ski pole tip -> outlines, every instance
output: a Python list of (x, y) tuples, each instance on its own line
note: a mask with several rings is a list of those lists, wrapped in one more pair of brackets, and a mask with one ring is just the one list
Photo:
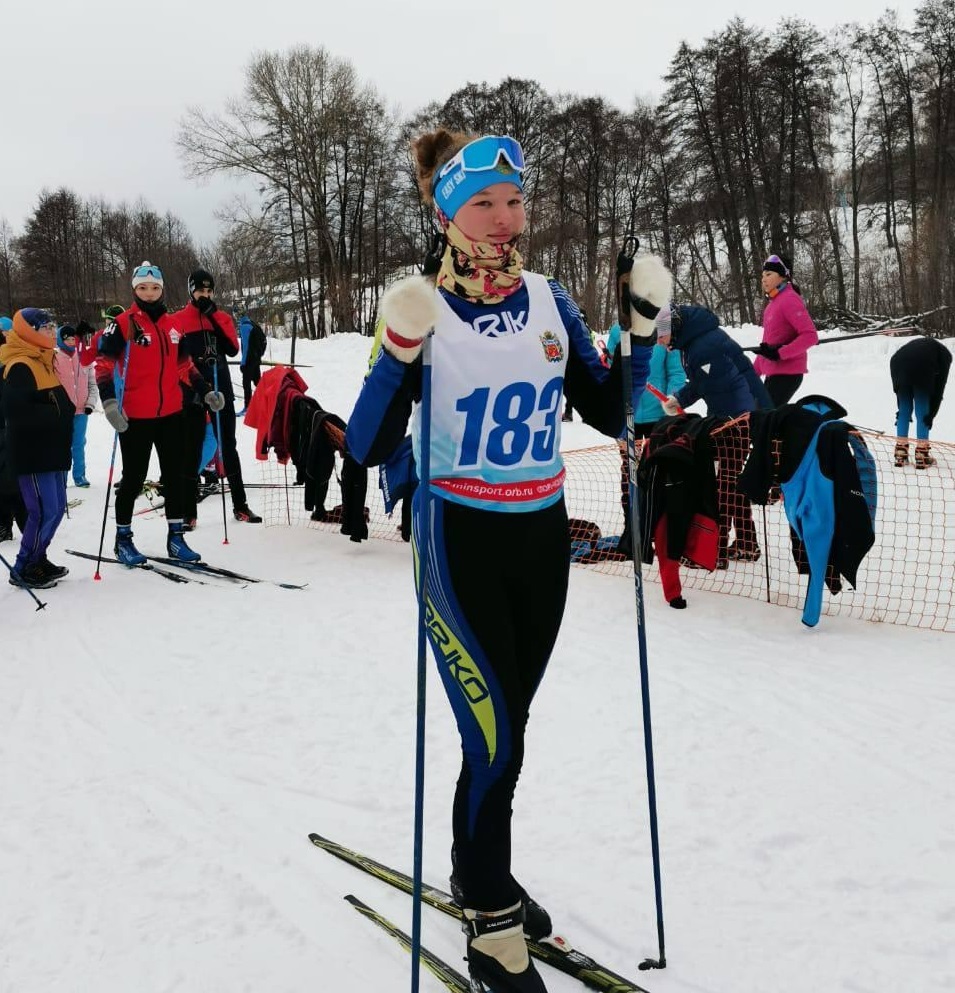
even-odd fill
[(666, 959), (661, 957), (660, 959), (646, 959), (638, 965), (638, 971), (647, 971), (653, 969), (666, 969)]
[(101, 581), (102, 577), (100, 573), (96, 572), (93, 577), (94, 581)]

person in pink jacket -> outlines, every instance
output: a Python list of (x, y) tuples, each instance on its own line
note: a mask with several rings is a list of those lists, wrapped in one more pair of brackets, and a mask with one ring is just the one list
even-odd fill
[(763, 264), (761, 283), (767, 299), (763, 317), (763, 338), (757, 349), (758, 356), (754, 363), (755, 371), (764, 378), (764, 384), (775, 407), (790, 402), (808, 370), (807, 351), (818, 342), (818, 333), (802, 299), (798, 287), (792, 280), (792, 263), (786, 256), (773, 254)]
[(54, 358), (54, 366), (57, 376), (75, 407), (72, 447), (72, 471), (74, 484), (79, 487), (90, 487), (85, 475), (85, 448), (88, 417), (95, 409), (99, 396), (96, 384), (94, 366), (81, 364), (77, 348), (77, 332), (70, 324), (64, 324), (57, 330), (57, 348)]

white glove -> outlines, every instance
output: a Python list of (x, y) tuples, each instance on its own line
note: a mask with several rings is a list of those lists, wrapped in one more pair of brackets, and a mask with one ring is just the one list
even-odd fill
[(676, 398), (672, 395), (668, 395), (665, 401), (663, 401), (662, 406), (665, 413), (669, 416), (675, 416), (681, 413), (681, 406)]
[(423, 276), (411, 276), (396, 282), (383, 295), (380, 306), (380, 313), (386, 325), (382, 338), (383, 347), (401, 362), (410, 363), (418, 357), (424, 339), (433, 328), (440, 315), (434, 284)]
[(103, 401), (103, 410), (106, 418), (115, 431), (122, 433), (126, 431), (128, 427), (128, 421), (120, 410), (116, 399), (112, 398)]
[(206, 406), (213, 412), (221, 411), (225, 405), (225, 400), (224, 395), (220, 392), (210, 391), (205, 394), (203, 399)]
[(657, 315), (662, 308), (670, 302), (672, 295), (672, 276), (660, 257), (647, 255), (639, 257), (634, 262), (630, 276), (631, 312), (631, 334), (639, 338), (650, 338), (655, 331)]

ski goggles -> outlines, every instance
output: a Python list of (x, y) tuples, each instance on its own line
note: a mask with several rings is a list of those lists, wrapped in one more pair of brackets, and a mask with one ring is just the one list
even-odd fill
[(151, 265), (141, 265), (134, 269), (132, 276), (132, 284), (134, 288), (141, 283), (150, 282), (154, 282), (163, 285), (164, 281), (163, 275), (161, 269), (157, 266)]
[(766, 259), (763, 266), (763, 271), (779, 271), (773, 267), (778, 267), (782, 269), (782, 275), (788, 278), (791, 276), (789, 268), (778, 255), (773, 254)]
[(450, 220), (458, 210), (471, 196), (498, 182), (511, 182), (523, 190), (522, 173), (525, 168), (524, 154), (519, 143), (509, 136), (486, 136), (467, 144), (436, 172), (432, 185), (435, 203)]

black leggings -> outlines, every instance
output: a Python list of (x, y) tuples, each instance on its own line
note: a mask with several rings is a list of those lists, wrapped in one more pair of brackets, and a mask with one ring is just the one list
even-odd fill
[(253, 392), (253, 386), (257, 386), (261, 377), (261, 369), (258, 364), (252, 365), (248, 364), (242, 367), (242, 379), (244, 399), (244, 407), (248, 408)]
[(776, 374), (766, 376), (764, 384), (774, 407), (779, 407), (789, 402), (803, 381), (803, 374)]
[[(197, 517), (197, 506), (199, 467), (206, 432), (206, 409), (202, 405), (191, 403), (186, 405), (184, 412), (186, 437), (181, 470), (185, 518), (192, 520)], [(219, 414), (210, 414), (213, 431), (217, 433), (217, 421), (221, 423), (222, 435), (221, 453), (224, 470), (228, 480), (234, 509), (245, 508), (246, 496), (236, 442), (236, 417), (232, 400), (227, 397), (226, 405)]]
[(116, 497), (115, 514), (117, 526), (130, 525), (135, 501), (140, 493), (148, 472), (151, 453), (154, 446), (159, 459), (167, 520), (181, 520), (183, 516), (182, 491), (180, 470), (184, 445), (183, 414), (179, 412), (165, 417), (144, 419), (130, 419), (127, 430), (119, 435), (123, 466), (122, 478)]
[[(518, 902), (519, 892), (511, 874), (511, 804), (524, 757), (524, 734), (531, 703), (550, 657), (563, 615), (569, 574), (570, 542), (564, 501), (531, 513), (502, 513), (471, 508), (433, 497), (434, 529), (429, 572), (429, 637), (444, 686), (454, 712), (462, 742), (462, 764), (453, 804), (454, 869), (468, 908), (497, 911)], [(416, 503), (416, 529), (421, 525)]]

